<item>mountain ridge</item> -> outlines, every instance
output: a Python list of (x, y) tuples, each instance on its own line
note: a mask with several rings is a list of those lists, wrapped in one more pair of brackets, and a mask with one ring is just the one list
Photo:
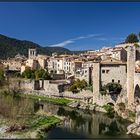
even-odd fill
[(11, 58), (15, 56), (16, 54), (20, 53), (22, 55), (28, 56), (28, 49), (31, 48), (36, 48), (38, 53), (41, 54), (51, 55), (54, 51), (55, 52), (59, 54), (77, 54), (81, 52), (86, 52), (84, 51), (72, 51), (66, 48), (62, 47), (50, 47), (48, 46), (44, 47), (38, 44), (31, 41), (26, 40), (22, 40), (10, 37), (0, 34), (0, 59), (7, 59), (8, 57), (12, 57)]

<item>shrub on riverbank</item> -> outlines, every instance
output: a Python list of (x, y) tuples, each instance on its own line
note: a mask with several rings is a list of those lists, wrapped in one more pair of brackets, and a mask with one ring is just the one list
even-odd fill
[(111, 117), (114, 117), (114, 112), (115, 114), (114, 107), (114, 106), (107, 104), (108, 105), (103, 105), (103, 108), (108, 112), (106, 113), (109, 117), (113, 118)]
[(44, 138), (46, 132), (53, 127), (57, 125), (56, 124), (60, 123), (61, 120), (58, 118), (54, 116), (39, 115), (35, 114), (33, 115), (28, 117), (24, 125), (26, 126), (26, 129), (22, 130), (18, 131), (20, 130), (18, 130), (14, 132), (11, 133), (15, 135), (15, 137), (20, 138)]

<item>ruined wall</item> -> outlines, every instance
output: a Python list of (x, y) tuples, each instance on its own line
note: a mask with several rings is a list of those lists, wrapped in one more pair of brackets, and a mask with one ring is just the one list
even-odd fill
[(56, 84), (51, 84), (53, 83), (49, 84), (51, 83), (47, 80), (44, 80), (44, 90), (48, 92), (59, 92), (58, 85)]
[(34, 84), (34, 80), (21, 80), (19, 84), (20, 85), (20, 89), (27, 90), (34, 90), (35, 88)]

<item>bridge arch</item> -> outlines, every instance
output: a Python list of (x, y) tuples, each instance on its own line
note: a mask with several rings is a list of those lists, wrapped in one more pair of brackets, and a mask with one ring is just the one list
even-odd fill
[(140, 73), (135, 73), (134, 82), (134, 93), (133, 97), (134, 95), (134, 100), (138, 100), (136, 99), (140, 100)]
[(108, 102), (107, 105), (115, 106), (114, 105), (114, 103), (110, 102)]
[(134, 98), (140, 98), (140, 85), (138, 84), (136, 84), (134, 91)]

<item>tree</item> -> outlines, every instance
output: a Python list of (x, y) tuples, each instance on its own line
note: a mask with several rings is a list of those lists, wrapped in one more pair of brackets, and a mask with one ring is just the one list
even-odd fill
[(26, 67), (25, 71), (22, 73), (22, 76), (25, 78), (30, 79), (32, 76), (33, 72), (30, 67)]
[(44, 73), (45, 73), (45, 70), (43, 69), (39, 69), (41, 70), (36, 70), (35, 73), (35, 78), (37, 79), (41, 79), (42, 78)]
[(73, 83), (69, 89), (70, 89), (70, 91), (76, 90), (77, 93), (79, 88), (81, 90), (86, 88), (88, 84), (87, 83), (84, 79), (81, 81), (78, 79), (77, 80), (73, 82)]
[(2, 69), (0, 69), (0, 81), (3, 81), (5, 79), (4, 74), (4, 70)]
[(74, 84), (70, 86), (69, 91), (74, 92), (72, 93), (77, 93), (78, 91), (77, 86)]
[(0, 69), (0, 86), (3, 86), (5, 78), (4, 74), (4, 70), (2, 69)]
[(132, 34), (129, 34), (125, 40), (125, 43), (134, 43), (139, 42), (138, 38), (136, 34), (130, 33)]
[(48, 71), (45, 71), (45, 72), (42, 77), (44, 80), (50, 80), (51, 78), (50, 73), (49, 75)]
[(108, 83), (106, 86), (106, 87), (109, 91), (110, 92), (116, 93), (120, 93), (122, 88), (122, 86), (118, 83)]

